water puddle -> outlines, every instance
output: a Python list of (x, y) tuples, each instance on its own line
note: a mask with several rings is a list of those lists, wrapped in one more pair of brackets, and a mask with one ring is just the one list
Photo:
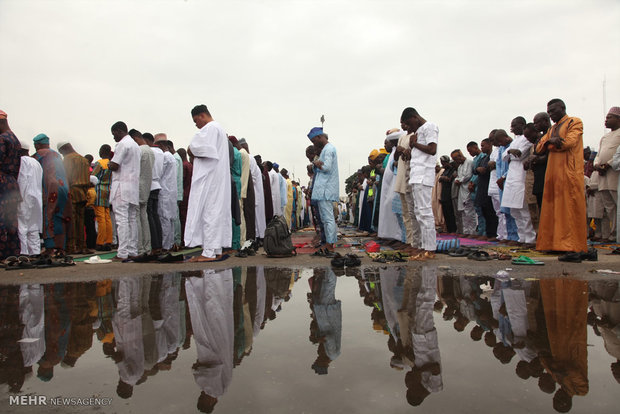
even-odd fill
[(331, 268), (297, 269), (250, 267), (127, 277), (112, 281), (36, 285), (0, 286), (0, 409), (2, 413), (95, 411), (121, 413), (183, 413), (196, 412), (241, 413), (353, 413), (410, 412), (415, 405), (427, 412), (574, 412), (603, 413), (618, 412), (620, 372), (620, 290), (618, 280), (535, 279), (512, 279), (506, 275), (487, 277), (456, 276), (430, 266), (417, 268), (395, 267), (359, 270), (353, 275), (336, 274)]

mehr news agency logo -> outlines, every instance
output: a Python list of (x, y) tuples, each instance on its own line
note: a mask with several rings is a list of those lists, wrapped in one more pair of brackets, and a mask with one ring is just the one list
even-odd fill
[(112, 398), (102, 397), (86, 397), (82, 398), (78, 397), (50, 397), (42, 395), (11, 395), (9, 398), (9, 405), (14, 406), (107, 406), (111, 405)]

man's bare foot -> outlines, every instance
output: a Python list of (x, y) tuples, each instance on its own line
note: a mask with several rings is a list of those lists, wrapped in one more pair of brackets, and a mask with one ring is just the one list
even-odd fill
[(219, 255), (213, 258), (208, 258), (204, 256), (200, 255), (198, 256), (196, 256), (189, 259), (188, 262), (193, 263), (207, 262), (211, 262), (219, 260), (221, 257), (221, 255)]

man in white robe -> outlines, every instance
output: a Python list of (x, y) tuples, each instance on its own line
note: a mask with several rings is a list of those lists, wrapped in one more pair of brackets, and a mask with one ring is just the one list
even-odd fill
[(168, 250), (173, 247), (175, 236), (175, 221), (178, 217), (177, 194), (177, 164), (174, 157), (171, 152), (166, 140), (160, 139), (157, 143), (164, 152), (163, 169), (161, 179), (161, 184), (162, 188), (159, 194), (158, 209), (162, 231), (162, 248)]
[(389, 167), (393, 162), (395, 153), (394, 150), (399, 138), (404, 132), (399, 129), (388, 134), (384, 143), (386, 151), (391, 151), (383, 174), (382, 181), (378, 228), (378, 238), (401, 240), (401, 229), (396, 215), (392, 209), (392, 204), (393, 198), (398, 195), (394, 192), (395, 182), (395, 176), (393, 170)]
[(24, 367), (30, 367), (39, 361), (44, 354), (46, 348), (44, 322), (44, 291), (42, 285), (36, 284), (25, 284), (20, 285), (19, 302), (19, 314), (21, 323), (24, 325), (22, 339), (28, 340), (19, 343), (22, 354)]
[(234, 339), (233, 296), (233, 280), (232, 269), (217, 270), (204, 269), (202, 277), (190, 277), (185, 280), (185, 288), (197, 355), (197, 359), (192, 368), (195, 381), (202, 391), (197, 401), (199, 409), (204, 412), (211, 412), (218, 400), (226, 391), (232, 380)]
[(192, 117), (199, 130), (190, 143), (188, 153), (194, 157), (194, 164), (185, 231), (185, 244), (189, 247), (201, 245), (203, 249), (202, 255), (190, 259), (190, 261), (213, 261), (222, 259), (222, 248), (230, 246), (232, 238), (230, 161), (229, 160), (228, 139), (222, 127), (211, 116), (205, 105), (198, 105), (192, 111)]
[(499, 187), (497, 184), (497, 178), (496, 161), (499, 155), (499, 144), (494, 138), (495, 132), (498, 130), (492, 130), (489, 135), (488, 139), (490, 139), (493, 146), (493, 148), (489, 158), (488, 168), (490, 169), (490, 175), (488, 189), (488, 194), (491, 198), (494, 210), (498, 218), (497, 237), (498, 240), (507, 240), (507, 234), (505, 215), (500, 213), (501, 205)]
[(110, 195), (110, 200), (115, 213), (118, 239), (118, 251), (115, 260), (124, 260), (138, 255), (138, 228), (137, 224), (139, 205), (139, 190), (140, 162), (141, 154), (138, 144), (129, 136), (126, 124), (122, 122), (117, 122), (110, 128), (117, 144), (114, 152), (114, 156), (110, 162), (109, 167), (112, 172), (112, 181)]
[[(529, 153), (532, 143), (522, 134), (525, 126), (525, 119), (519, 117), (512, 120), (511, 129), (516, 135), (514, 140), (512, 141), (503, 155), (503, 160), (509, 163), (508, 171), (504, 185), (503, 196), (501, 202), (501, 208), (510, 208), (510, 214), (515, 220), (520, 243), (533, 244), (536, 240), (536, 233), (533, 227), (525, 193), (525, 186), (526, 172), (523, 166), (523, 162), (529, 157)], [(532, 132), (537, 135), (532, 123)]]
[(22, 200), (19, 204), (17, 213), (18, 217), (18, 232), (20, 243), (20, 254), (25, 255), (36, 255), (40, 254), (41, 241), (39, 233), (42, 233), (42, 183), (43, 171), (40, 163), (35, 158), (28, 156), (29, 144), (25, 142), (21, 142), (22, 147), (19, 173), (17, 181), (19, 187)]
[(280, 176), (273, 168), (272, 164), (270, 163), (266, 166), (271, 168), (268, 172), (270, 181), (271, 193), (272, 197), (273, 211), (274, 216), (278, 215), (282, 215), (283, 211), (282, 208), (280, 190)]

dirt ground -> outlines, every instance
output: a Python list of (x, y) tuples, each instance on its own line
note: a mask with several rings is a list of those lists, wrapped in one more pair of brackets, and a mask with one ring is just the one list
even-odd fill
[[(175, 263), (171, 264), (147, 263), (126, 263), (92, 264), (78, 263), (74, 266), (8, 271), (0, 270), (0, 284), (22, 284), (88, 281), (173, 272), (188, 272), (188, 275), (207, 268), (224, 268), (242, 266), (263, 266), (267, 267), (308, 268), (330, 266), (330, 259), (303, 254), (290, 258), (269, 258), (260, 253), (246, 258), (231, 257), (223, 262), (211, 263)], [(567, 263), (559, 262), (556, 257), (539, 257), (535, 258), (544, 262), (545, 266), (523, 266), (511, 264), (510, 260), (502, 261), (495, 260), (480, 262), (438, 254), (436, 259), (423, 262), (415, 262), (384, 264), (374, 262), (364, 254), (360, 268), (374, 268), (386, 266), (398, 266), (417, 267), (425, 265), (432, 265), (456, 275), (476, 276), (491, 276), (500, 270), (508, 269), (511, 276), (515, 278), (536, 278), (569, 277), (583, 279), (620, 279), (620, 275), (605, 273), (597, 273), (596, 270), (607, 269), (620, 272), (620, 256), (607, 254), (606, 250), (599, 250), (598, 262)], [(356, 268), (345, 269), (345, 274), (355, 274)], [(336, 249), (342, 254), (351, 252), (348, 248)]]

